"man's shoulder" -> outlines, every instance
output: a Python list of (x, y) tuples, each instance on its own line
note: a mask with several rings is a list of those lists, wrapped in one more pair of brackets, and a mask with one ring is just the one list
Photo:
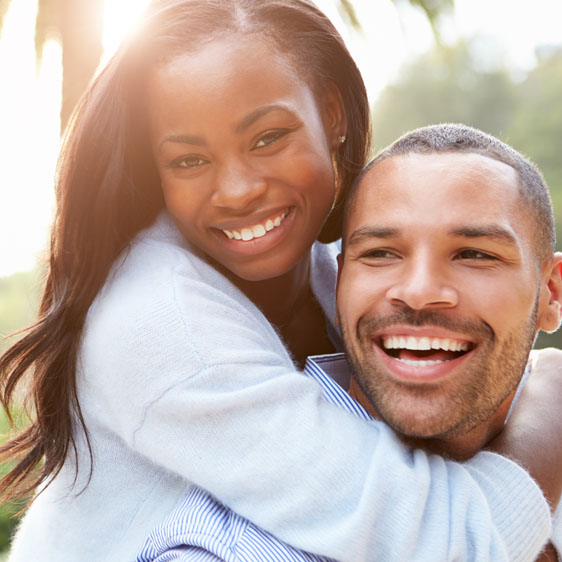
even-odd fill
[(316, 380), (321, 386), (323, 391), (323, 396), (326, 401), (347, 411), (364, 420), (371, 420), (372, 416), (347, 392), (349, 387), (351, 374), (351, 370), (346, 358), (345, 354), (341, 353), (308, 357), (304, 370), (305, 374)]

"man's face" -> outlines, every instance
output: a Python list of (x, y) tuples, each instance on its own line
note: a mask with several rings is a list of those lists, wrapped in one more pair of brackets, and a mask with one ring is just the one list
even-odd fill
[(520, 379), (548, 300), (541, 289), (543, 275), (534, 250), (531, 224), (518, 193), (516, 172), (505, 164), (478, 154), (447, 153), (427, 155), (413, 154), (386, 159), (374, 167), (362, 181), (348, 219), (337, 294), (338, 316), (348, 355), (361, 388), (381, 416), (392, 427), (403, 434), (420, 437), (457, 435), (474, 429), (510, 400)]

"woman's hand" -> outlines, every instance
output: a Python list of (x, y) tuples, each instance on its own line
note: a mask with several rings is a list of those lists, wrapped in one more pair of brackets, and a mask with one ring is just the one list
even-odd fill
[(536, 560), (536, 562), (558, 562), (559, 558), (555, 548), (549, 543), (542, 552)]
[(541, 488), (552, 510), (555, 510), (562, 493), (562, 417), (561, 413), (562, 397), (562, 351), (554, 348), (539, 350), (531, 353), (531, 372), (511, 417), (502, 432), (490, 442), (487, 448), (510, 458), (528, 470)]

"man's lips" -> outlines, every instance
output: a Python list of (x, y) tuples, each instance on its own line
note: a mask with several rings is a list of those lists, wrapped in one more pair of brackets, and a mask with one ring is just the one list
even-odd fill
[(469, 339), (449, 336), (444, 338), (442, 329), (438, 335), (425, 329), (412, 334), (407, 332), (385, 333), (373, 338), (373, 343), (380, 351), (385, 364), (400, 378), (428, 381), (446, 376), (452, 369), (456, 367), (460, 359), (464, 357), (474, 349), (476, 344)]

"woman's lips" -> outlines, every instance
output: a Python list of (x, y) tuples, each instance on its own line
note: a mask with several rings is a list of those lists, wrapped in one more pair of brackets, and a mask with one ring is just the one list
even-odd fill
[(295, 215), (295, 211), (294, 207), (289, 207), (281, 211), (277, 211), (260, 222), (247, 226), (235, 228), (225, 224), (220, 227), (214, 227), (213, 230), (219, 243), (230, 252), (243, 256), (247, 255), (249, 256), (268, 251), (279, 243), (289, 231), (294, 220)]
[(280, 226), (283, 221), (289, 213), (289, 209), (288, 208), (283, 211), (251, 226), (248, 226), (237, 229), (220, 229), (228, 238), (246, 242), (258, 238), (265, 236), (269, 232)]

